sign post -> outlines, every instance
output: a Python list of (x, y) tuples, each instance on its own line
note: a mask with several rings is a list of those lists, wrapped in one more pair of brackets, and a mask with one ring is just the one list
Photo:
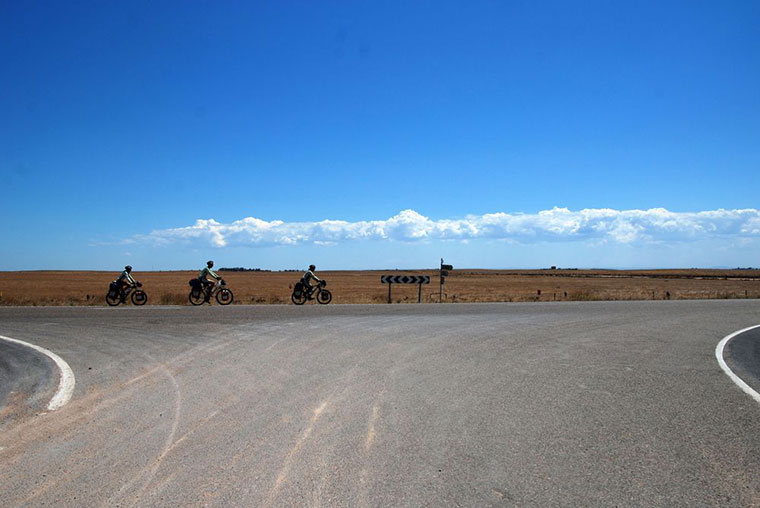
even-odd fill
[(445, 282), (445, 277), (449, 275), (449, 271), (453, 269), (453, 265), (448, 264), (444, 264), (443, 258), (441, 258), (439, 277), (440, 282), (439, 287), (439, 303), (442, 303), (442, 287)]
[(394, 283), (399, 284), (418, 284), (418, 303), (421, 303), (421, 288), (422, 284), (430, 284), (430, 277), (421, 275), (398, 275), (394, 276), (390, 275), (381, 275), (381, 283), (388, 284), (388, 303), (392, 303), (392, 286)]

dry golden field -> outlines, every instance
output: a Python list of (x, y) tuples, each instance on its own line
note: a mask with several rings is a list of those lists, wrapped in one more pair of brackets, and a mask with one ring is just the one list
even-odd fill
[[(659, 270), (637, 271), (585, 270), (494, 270), (465, 269), (452, 271), (443, 288), (443, 302), (467, 302), (606, 300), (760, 298), (760, 270)], [(0, 272), (0, 305), (104, 305), (108, 285), (119, 273), (87, 271), (27, 271), (23, 272)], [(380, 275), (423, 274), (431, 276), (431, 284), (422, 286), (422, 302), (438, 302), (439, 288), (436, 270), (406, 271), (382, 271), (320, 271), (317, 275), (327, 280), (335, 303), (387, 303), (388, 286), (380, 283)], [(291, 287), (302, 274), (293, 272), (238, 272), (222, 271), (222, 275), (235, 295), (235, 304), (277, 304), (290, 303)], [(150, 305), (188, 305), (189, 279), (198, 275), (196, 271), (167, 271), (163, 272), (133, 272), (134, 277), (143, 283)], [(393, 284), (393, 303), (417, 303), (417, 285), (397, 285)]]

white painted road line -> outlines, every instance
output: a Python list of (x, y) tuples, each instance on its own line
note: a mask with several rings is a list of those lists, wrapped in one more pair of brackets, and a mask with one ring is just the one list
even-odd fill
[(47, 349), (27, 342), (0, 335), (0, 339), (19, 344), (29, 347), (51, 358), (56, 364), (60, 371), (60, 378), (58, 388), (55, 394), (48, 404), (47, 409), (51, 411), (57, 410), (66, 404), (72, 396), (75, 384), (75, 378), (73, 372), (67, 363), (60, 357)]
[(752, 397), (756, 402), (760, 403), (760, 394), (752, 388), (734, 373), (727, 365), (723, 357), (723, 352), (726, 345), (730, 340), (739, 335), (750, 330), (760, 327), (760, 325), (756, 325), (735, 332), (723, 338), (716, 347), (715, 353), (719, 364), (723, 370), (731, 379), (737, 385), (746, 393)]

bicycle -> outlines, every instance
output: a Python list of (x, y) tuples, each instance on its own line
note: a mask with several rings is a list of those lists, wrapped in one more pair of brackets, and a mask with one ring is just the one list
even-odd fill
[(138, 282), (127, 286), (126, 290), (122, 290), (118, 283), (112, 282), (109, 287), (109, 291), (106, 295), (106, 301), (109, 306), (117, 306), (122, 303), (126, 303), (128, 297), (129, 297), (133, 305), (140, 306), (146, 304), (148, 298), (146, 293), (142, 289), (136, 289), (142, 287), (142, 284)]
[(226, 287), (226, 282), (222, 279), (218, 280), (215, 284), (204, 287), (199, 279), (190, 279), (191, 290), (189, 296), (190, 303), (195, 306), (201, 305), (204, 303), (211, 303), (211, 297), (214, 296), (217, 302), (221, 305), (228, 305), (232, 303), (234, 299), (233, 291)]
[[(297, 305), (303, 305), (308, 299), (316, 299), (317, 302), (321, 304), (329, 304), (332, 299), (332, 295), (330, 291), (324, 288), (328, 283), (323, 280), (309, 290), (300, 280), (295, 286), (291, 298), (292, 302)], [(313, 297), (314, 293), (316, 293), (316, 297)]]

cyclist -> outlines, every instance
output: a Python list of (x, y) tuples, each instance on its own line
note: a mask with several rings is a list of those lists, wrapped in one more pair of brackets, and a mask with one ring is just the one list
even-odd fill
[[(201, 270), (198, 278), (201, 284), (205, 291), (209, 292), (215, 283), (215, 282), (221, 280), (221, 277), (217, 273), (212, 270), (214, 263), (211, 259), (207, 263), (207, 267)], [(208, 276), (214, 279), (214, 282), (208, 280)]]
[(314, 273), (316, 266), (311, 264), (308, 269), (304, 274), (301, 280), (303, 284), (306, 289), (308, 299), (313, 299), (312, 294), (314, 285), (313, 287), (310, 283), (310, 280), (314, 279), (313, 280), (318, 283), (323, 282)]
[(114, 281), (118, 286), (121, 297), (123, 301), (125, 297), (125, 292), (126, 288), (132, 285), (138, 285), (131, 275), (132, 268), (131, 265), (127, 265), (124, 270), (118, 278)]

